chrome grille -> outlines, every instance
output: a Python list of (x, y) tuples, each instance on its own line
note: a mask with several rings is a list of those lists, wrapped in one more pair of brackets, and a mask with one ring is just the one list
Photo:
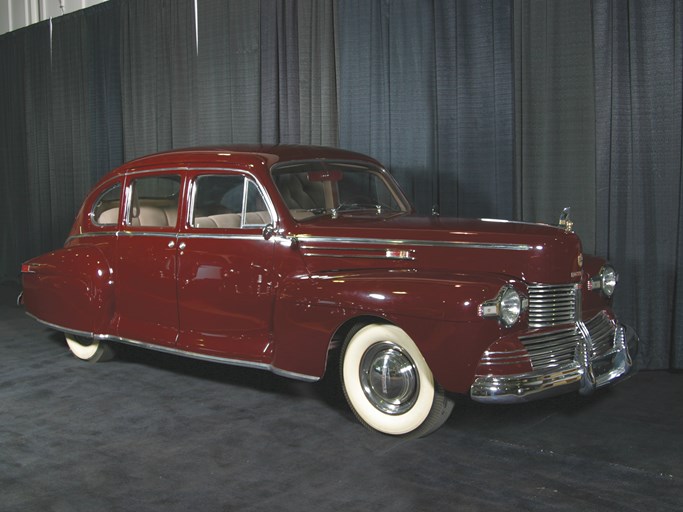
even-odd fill
[(615, 324), (603, 311), (585, 323), (591, 337), (592, 345), (591, 358), (597, 358), (607, 353), (613, 348), (614, 338), (616, 328)]
[(578, 286), (571, 284), (569, 285), (531, 285), (528, 287), (529, 297), (529, 327), (534, 328), (548, 327), (577, 321), (577, 306)]
[(575, 327), (568, 329), (526, 336), (520, 338), (520, 340), (527, 350), (534, 370), (552, 368), (568, 364), (574, 361), (577, 344), (581, 343), (582, 337), (580, 331)]
[(602, 312), (585, 323), (585, 329), (576, 325), (570, 328), (534, 334), (520, 337), (520, 340), (527, 350), (534, 370), (548, 369), (572, 363), (575, 359), (576, 351), (579, 344), (584, 342), (584, 333), (589, 333), (592, 346), (590, 356), (591, 360), (598, 359), (612, 350), (616, 328), (615, 322), (610, 319), (606, 313)]

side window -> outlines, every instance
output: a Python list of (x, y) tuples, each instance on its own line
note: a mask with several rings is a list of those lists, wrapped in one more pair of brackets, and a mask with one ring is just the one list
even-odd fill
[(102, 193), (95, 203), (91, 212), (91, 217), (93, 224), (101, 226), (110, 226), (118, 224), (118, 220), (121, 201), (121, 184), (117, 183)]
[(176, 175), (162, 175), (136, 178), (130, 182), (128, 189), (128, 208), (126, 218), (126, 224), (130, 226), (151, 227), (172, 227), (176, 225), (178, 214), (178, 209), (181, 178)]
[(190, 220), (191, 226), (197, 228), (230, 229), (266, 226), (271, 220), (265, 202), (256, 184), (248, 178), (236, 175), (206, 175), (198, 177), (195, 183), (194, 200)]
[(268, 212), (265, 202), (258, 188), (254, 182), (250, 180), (246, 180), (246, 192), (245, 196), (246, 202), (244, 210), (243, 223), (244, 227), (248, 226), (261, 227), (272, 222), (270, 215)]

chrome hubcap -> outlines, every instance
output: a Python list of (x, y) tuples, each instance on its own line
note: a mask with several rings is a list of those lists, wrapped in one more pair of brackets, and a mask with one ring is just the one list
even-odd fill
[(399, 346), (389, 341), (385, 341), (376, 344), (369, 348), (363, 356), (360, 366), (360, 382), (366, 397), (374, 407), (383, 412), (390, 414), (401, 414), (409, 410), (416, 403), (419, 389), (418, 373), (413, 362), (407, 354), (403, 352)]

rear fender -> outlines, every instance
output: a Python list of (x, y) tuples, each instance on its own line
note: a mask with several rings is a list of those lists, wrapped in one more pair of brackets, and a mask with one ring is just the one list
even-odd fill
[(90, 334), (98, 331), (111, 320), (114, 309), (113, 277), (111, 267), (102, 251), (94, 246), (74, 246), (56, 250), (28, 261), (22, 265), (23, 302), (27, 312), (39, 320), (61, 330)]

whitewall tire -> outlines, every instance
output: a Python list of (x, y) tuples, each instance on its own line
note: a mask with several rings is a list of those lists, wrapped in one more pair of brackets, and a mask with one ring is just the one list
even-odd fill
[(448, 419), (453, 407), (453, 403), (434, 379), (432, 373), (417, 346), (406, 332), (392, 324), (370, 324), (352, 333), (345, 342), (342, 350), (340, 369), (343, 391), (348, 402), (358, 419), (367, 427), (389, 435), (417, 437), (426, 435), (438, 428)]
[(90, 339), (80, 337), (69, 334), (65, 334), (67, 344), (72, 354), (78, 359), (90, 362), (104, 362), (110, 360), (114, 357), (114, 351), (112, 347), (102, 340)]

